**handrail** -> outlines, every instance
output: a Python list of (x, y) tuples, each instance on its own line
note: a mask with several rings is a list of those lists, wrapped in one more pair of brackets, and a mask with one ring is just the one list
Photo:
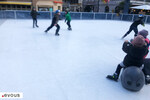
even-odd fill
[[(138, 14), (122, 14), (112, 13), (96, 12), (70, 12), (70, 14), (72, 18), (72, 20), (76, 20), (74, 19), (79, 20), (114, 20), (129, 21), (134, 21), (138, 16)], [(4, 10), (0, 11), (0, 19), (31, 19), (30, 12), (31, 11), (26, 11), (10, 10)], [(38, 17), (38, 19), (51, 19), (53, 17), (54, 13), (54, 12), (45, 11), (47, 12), (38, 11), (40, 12), (37, 12), (41, 14)], [(145, 23), (150, 23), (150, 16), (148, 15), (144, 15), (144, 19), (143, 19)], [(61, 15), (61, 19), (64, 19), (65, 17), (65, 12), (62, 12)]]

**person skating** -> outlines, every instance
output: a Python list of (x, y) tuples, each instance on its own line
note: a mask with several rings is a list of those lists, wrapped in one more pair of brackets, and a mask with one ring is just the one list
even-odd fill
[(108, 75), (107, 78), (112, 80), (117, 81), (119, 77), (121, 69), (124, 68), (128, 67), (133, 66), (141, 67), (143, 63), (144, 59), (144, 57), (148, 52), (148, 50), (147, 45), (143, 36), (139, 35), (137, 36), (133, 39), (132, 43), (131, 43), (126, 40), (123, 45), (122, 50), (126, 53), (128, 54), (124, 57), (123, 63), (122, 61), (119, 65), (118, 65), (114, 74), (112, 75)]
[(124, 38), (129, 34), (131, 34), (129, 33), (133, 30), (135, 33), (134, 37), (137, 36), (138, 32), (138, 28), (137, 28), (140, 23), (141, 25), (145, 26), (143, 20), (143, 15), (141, 13), (138, 18), (138, 19), (135, 20), (131, 25), (128, 31), (122, 38), (123, 39)]
[(57, 27), (55, 35), (58, 36), (59, 36), (59, 33), (58, 33), (60, 29), (60, 27), (58, 23), (58, 22), (60, 18), (60, 10), (56, 10), (55, 13), (54, 17), (53, 17), (51, 25), (45, 30), (45, 34), (46, 33), (54, 26), (56, 26)]
[(36, 10), (34, 6), (30, 14), (32, 16), (33, 22), (33, 29), (36, 25), (36, 27), (40, 27), (37, 25), (37, 15), (39, 15), (39, 14)]
[(67, 20), (68, 30), (72, 30), (70, 23), (71, 21), (71, 17), (69, 12), (68, 11), (64, 12), (66, 13), (65, 18), (66, 16), (65, 23)]

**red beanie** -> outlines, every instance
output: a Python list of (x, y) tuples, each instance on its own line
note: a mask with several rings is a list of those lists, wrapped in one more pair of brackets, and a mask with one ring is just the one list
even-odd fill
[(145, 45), (145, 40), (143, 36), (141, 35), (137, 35), (139, 36), (136, 36), (132, 42), (133, 45), (139, 47), (141, 47)]

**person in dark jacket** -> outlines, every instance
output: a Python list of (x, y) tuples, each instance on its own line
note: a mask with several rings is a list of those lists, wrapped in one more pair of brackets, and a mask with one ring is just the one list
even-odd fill
[(69, 12), (68, 11), (64, 12), (66, 13), (65, 18), (66, 16), (65, 23), (67, 20), (68, 30), (72, 30), (70, 23), (71, 21), (71, 17)]
[(54, 17), (53, 17), (51, 25), (45, 30), (45, 34), (46, 33), (54, 26), (56, 26), (57, 27), (55, 35), (58, 36), (59, 36), (59, 33), (58, 33), (60, 29), (60, 27), (58, 23), (58, 22), (60, 18), (60, 10), (56, 10), (55, 13)]
[(148, 36), (148, 31), (144, 29), (140, 31), (139, 30), (138, 35), (141, 35), (145, 38), (145, 42), (147, 43), (148, 50), (149, 49), (150, 41), (147, 36)]
[(124, 38), (129, 34), (131, 34), (129, 33), (133, 30), (135, 33), (134, 37), (135, 36), (137, 36), (138, 32), (138, 28), (137, 28), (140, 23), (141, 25), (145, 26), (143, 20), (143, 16), (144, 15), (140, 14), (138, 19), (135, 20), (131, 25), (128, 31), (122, 38), (123, 39)]
[(112, 75), (108, 75), (107, 78), (112, 80), (117, 81), (120, 74), (121, 69), (124, 68), (128, 67), (133, 66), (141, 67), (143, 63), (144, 57), (148, 52), (149, 52), (147, 46), (145, 45), (147, 45), (143, 36), (139, 35), (137, 36), (136, 36), (132, 42), (133, 43), (131, 43), (127, 41), (125, 41), (122, 48), (125, 53), (127, 53), (127, 54), (124, 58), (123, 62), (122, 62), (118, 65), (116, 70), (114, 74)]
[(108, 13), (109, 11), (109, 6), (106, 6), (105, 9), (105, 13)]
[(39, 14), (36, 10), (34, 6), (30, 14), (32, 16), (33, 22), (33, 29), (35, 24), (36, 27), (40, 27), (37, 25), (37, 15), (39, 15)]
[[(150, 70), (147, 68), (147, 64), (149, 66), (148, 64), (150, 63), (146, 61), (149, 61), (150, 58), (146, 58), (148, 56), (146, 55), (144, 56), (145, 60), (144, 58), (144, 66), (143, 70), (145, 77), (145, 82), (146, 84), (150, 84), (150, 75), (145, 73), (148, 72)], [(138, 35), (142, 35), (145, 39), (145, 42), (147, 43), (147, 47), (149, 51), (150, 40), (146, 37), (148, 36), (148, 31), (144, 29), (140, 31), (139, 30)], [(146, 68), (145, 69), (145, 67), (146, 67)], [(145, 71), (146, 71), (147, 72), (145, 72)]]

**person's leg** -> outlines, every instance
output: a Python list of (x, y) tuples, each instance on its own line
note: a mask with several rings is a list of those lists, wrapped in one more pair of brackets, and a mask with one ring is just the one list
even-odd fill
[(46, 34), (54, 25), (53, 23), (45, 30)]
[(119, 77), (121, 70), (121, 69), (126, 67), (123, 63), (122, 61), (117, 67), (116, 71), (115, 72), (118, 76)]
[(133, 32), (134, 30), (135, 34), (134, 37), (136, 37), (138, 33), (138, 31), (137, 27), (134, 27)]
[(122, 68), (126, 67), (125, 66), (122, 61), (117, 67), (115, 73), (112, 75), (107, 75), (107, 78), (115, 81), (118, 81), (119, 76)]
[(35, 19), (35, 23), (36, 27), (40, 27), (37, 25), (37, 19)]
[(60, 27), (57, 23), (56, 27), (57, 27), (55, 35), (59, 35), (59, 33), (58, 33), (60, 29)]
[(127, 32), (122, 38), (122, 39), (125, 38), (129, 33), (130, 35), (130, 33), (133, 29), (131, 26), (130, 28)]
[(71, 28), (70, 22), (72, 21), (67, 21), (68, 29), (72, 29)]
[(150, 84), (150, 75), (145, 75), (145, 82), (146, 86), (148, 84)]
[(35, 20), (33, 18), (33, 27), (34, 29)]

